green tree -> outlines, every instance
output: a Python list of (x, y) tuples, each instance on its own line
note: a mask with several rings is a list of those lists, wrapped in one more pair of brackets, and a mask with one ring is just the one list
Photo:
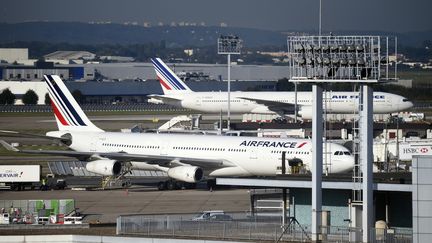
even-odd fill
[(45, 98), (44, 102), (46, 105), (50, 105), (51, 104), (51, 100), (49, 94), (47, 93), (45, 94)]
[(79, 90), (74, 90), (72, 93), (72, 95), (77, 102), (77, 103), (81, 104), (83, 100), (83, 95), (81, 91)]
[(283, 79), (279, 79), (276, 84), (276, 91), (293, 91), (294, 89), (294, 84), (295, 83), (289, 82), (287, 78), (281, 78)]
[(3, 90), (1, 94), (0, 95), (0, 104), (14, 104), (16, 96), (7, 88), (8, 89)]
[(37, 104), (39, 98), (37, 94), (32, 90), (30, 89), (24, 94), (22, 98), (22, 102), (26, 105), (33, 105)]

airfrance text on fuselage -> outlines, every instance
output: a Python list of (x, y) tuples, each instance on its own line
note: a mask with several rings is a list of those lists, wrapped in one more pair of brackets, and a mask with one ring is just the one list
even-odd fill
[[(291, 141), (285, 142), (264, 141), (248, 140), (243, 140), (245, 141), (241, 142), (239, 146), (259, 147), (265, 147), (284, 148), (296, 148), (297, 142), (289, 142)], [(307, 142), (305, 142), (300, 145), (304, 144), (303, 145)]]
[[(337, 100), (344, 99), (358, 99), (359, 97), (359, 95), (334, 95), (330, 98), (335, 99), (339, 99)], [(385, 96), (383, 95), (374, 95), (373, 97), (374, 99), (378, 99), (380, 100), (385, 99)]]

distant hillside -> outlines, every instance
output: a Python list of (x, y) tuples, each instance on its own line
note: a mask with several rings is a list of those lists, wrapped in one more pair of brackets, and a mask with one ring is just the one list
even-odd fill
[[(235, 34), (241, 37), (244, 41), (244, 45), (248, 47), (253, 47), (267, 45), (282, 46), (286, 45), (286, 34), (280, 32), (245, 28), (223, 27), (201, 27), (203, 26), (171, 27), (167, 26), (161, 27), (153, 27), (147, 28), (135, 25), (109, 24), (93, 24), (73, 22), (28, 22), (12, 24), (0, 23), (0, 43), (8, 43), (20, 41), (25, 41), (56, 42), (54, 43), (64, 42), (75, 44), (145, 44), (145, 43), (165, 41), (167, 47), (204, 46), (215, 45), (218, 37), (222, 34)], [(333, 33), (337, 35), (383, 35), (398, 36), (399, 45), (404, 46), (419, 46), (426, 40), (432, 40), (432, 30), (428, 31), (403, 33), (397, 33), (370, 31), (371, 32), (360, 31), (334, 31)], [(309, 32), (304, 30), (302, 31), (291, 31), (294, 32)]]
[(64, 42), (86, 44), (142, 44), (144, 43), (165, 41), (168, 47), (185, 46), (196, 46), (215, 45), (218, 37), (222, 34), (235, 34), (241, 37), (247, 46), (270, 45), (276, 45), (278, 46), (286, 44), (286, 37), (282, 33), (271, 31), (244, 28), (216, 27), (203, 27), (199, 26), (193, 27), (156, 27), (146, 28), (141, 26), (137, 26), (116, 24), (93, 24), (70, 22), (28, 22), (24, 23), (9, 24), (3, 23), (0, 24), (0, 43), (8, 43), (18, 41)]

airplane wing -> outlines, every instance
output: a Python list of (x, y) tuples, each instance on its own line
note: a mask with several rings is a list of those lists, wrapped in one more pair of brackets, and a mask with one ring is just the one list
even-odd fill
[(43, 135), (36, 134), (24, 133), (13, 131), (4, 130), (0, 130), (0, 136), (5, 137), (16, 137), (35, 138), (39, 138), (53, 140), (57, 140), (67, 142), (67, 141), (71, 141), (71, 138), (66, 136), (60, 138), (51, 136)]
[(204, 169), (212, 169), (237, 166), (230, 162), (225, 160), (215, 159), (203, 159), (184, 157), (178, 157), (159, 155), (130, 154), (122, 151), (118, 152), (97, 153), (91, 152), (80, 152), (68, 150), (64, 151), (56, 150), (20, 150), (14, 147), (2, 140), (0, 140), (0, 144), (8, 150), (16, 152), (32, 154), (42, 154), (62, 156), (73, 157), (82, 160), (87, 160), (94, 157), (100, 158), (111, 159), (123, 162), (144, 162), (149, 164), (158, 165), (166, 167), (170, 167), (175, 166), (179, 164), (186, 164), (198, 166)]
[[(239, 98), (255, 102), (258, 104), (264, 105), (265, 106), (270, 110), (275, 112), (279, 114), (294, 114), (295, 109), (295, 105), (291, 103), (286, 103), (282, 102), (274, 101), (259, 99), (252, 98), (246, 97), (237, 97)], [(300, 106), (299, 104), (298, 107)]]
[(163, 95), (153, 94), (147, 96), (150, 98), (153, 98), (162, 100), (162, 101), (166, 100), (167, 101), (181, 101), (181, 99), (176, 98), (172, 97), (168, 97)]

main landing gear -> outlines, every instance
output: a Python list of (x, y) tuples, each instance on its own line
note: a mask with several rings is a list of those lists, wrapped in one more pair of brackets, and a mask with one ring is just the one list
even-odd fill
[(188, 189), (195, 189), (196, 187), (196, 183), (191, 183), (173, 180), (174, 179), (168, 179), (170, 180), (158, 182), (157, 188), (158, 186), (158, 190), (171, 190)]

